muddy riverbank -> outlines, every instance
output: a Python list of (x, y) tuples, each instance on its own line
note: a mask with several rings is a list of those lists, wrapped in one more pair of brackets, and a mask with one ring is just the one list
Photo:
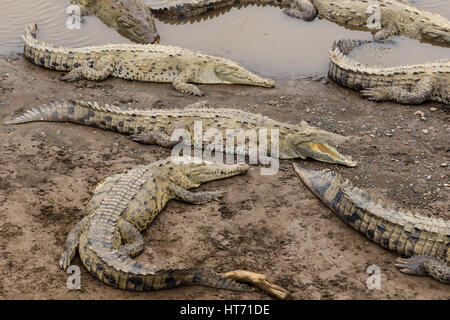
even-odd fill
[[(162, 267), (208, 267), (221, 272), (236, 269), (245, 269), (270, 275), (276, 283), (290, 290), (292, 299), (450, 299), (448, 287), (432, 279), (405, 275), (398, 272), (394, 266), (397, 255), (380, 248), (346, 226), (303, 185), (292, 169), (292, 161), (282, 161), (279, 173), (272, 176), (260, 176), (257, 167), (246, 175), (203, 185), (202, 190), (226, 189), (229, 193), (220, 201), (197, 206), (171, 201), (145, 234), (145, 252), (137, 259)], [(260, 292), (239, 293), (200, 287), (190, 287), (146, 293), (127, 292), (108, 287), (93, 277), (81, 266), (82, 291), (69, 291), (66, 287), (67, 274), (58, 268), (58, 260), (68, 233), (81, 217), (83, 209), (96, 184), (104, 178), (136, 165), (153, 161), (169, 155), (169, 150), (154, 146), (142, 146), (121, 135), (93, 128), (63, 123), (31, 123), (12, 127), (0, 124), (0, 298), (16, 299), (265, 299), (270, 297)], [(205, 98), (215, 107), (237, 108), (260, 113), (281, 121), (298, 122), (304, 119), (317, 126), (346, 135), (360, 135), (362, 143), (342, 149), (359, 161), (357, 168), (346, 168), (310, 161), (296, 161), (309, 168), (333, 168), (379, 197), (422, 214), (450, 219), (450, 180), (448, 167), (450, 163), (450, 115), (447, 107), (434, 103), (411, 107), (390, 103), (374, 103), (361, 99), (357, 93), (324, 80), (302, 79), (278, 80), (275, 89), (235, 86), (198, 86), (208, 94)], [(135, 108), (175, 108), (201, 100), (175, 92), (168, 84), (141, 83), (112, 79), (97, 83), (85, 81), (68, 84), (59, 81), (60, 73), (42, 69), (26, 61), (20, 53), (0, 57), (0, 122), (32, 107), (57, 99), (83, 99), (101, 102), (118, 103)], [(366, 286), (366, 268), (373, 263), (381, 268), (381, 290), (368, 290)], [(77, 257), (73, 263), (82, 265)]]

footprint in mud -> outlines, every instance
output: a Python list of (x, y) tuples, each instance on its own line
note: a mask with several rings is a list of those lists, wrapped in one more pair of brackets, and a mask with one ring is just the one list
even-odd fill
[(0, 238), (5, 239), (5, 241), (10, 241), (15, 238), (20, 236), (23, 234), (22, 229), (22, 227), (20, 226), (15, 225), (8, 222), (2, 224), (0, 221)]
[(253, 208), (250, 199), (246, 199), (233, 204), (223, 203), (219, 210), (223, 219), (230, 219), (236, 215), (239, 211), (251, 211)]

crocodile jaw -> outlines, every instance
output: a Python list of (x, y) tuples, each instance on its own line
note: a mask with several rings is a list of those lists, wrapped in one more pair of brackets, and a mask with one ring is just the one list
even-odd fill
[(280, 154), (282, 158), (288, 159), (303, 158), (301, 159), (311, 158), (323, 162), (343, 165), (351, 167), (356, 166), (357, 162), (355, 161), (349, 156), (341, 154), (335, 147), (337, 147), (349, 143), (354, 143), (360, 140), (356, 137), (347, 137), (318, 129), (303, 124), (300, 131), (287, 135), (281, 145)]
[(202, 66), (202, 70), (199, 76), (199, 83), (220, 84), (237, 84), (258, 86), (267, 87), (274, 87), (275, 83), (273, 80), (261, 77), (253, 73), (232, 61), (224, 59), (210, 61), (210, 67)]
[(299, 151), (302, 158), (312, 158), (319, 161), (328, 163), (344, 165), (350, 167), (356, 167), (357, 161), (352, 160), (351, 156), (344, 155), (340, 153), (333, 147), (325, 143), (306, 142), (297, 147)]
[(446, 44), (448, 46), (450, 46), (450, 25), (448, 29), (440, 28), (432, 26), (427, 26), (421, 29), (421, 35), (424, 40)]

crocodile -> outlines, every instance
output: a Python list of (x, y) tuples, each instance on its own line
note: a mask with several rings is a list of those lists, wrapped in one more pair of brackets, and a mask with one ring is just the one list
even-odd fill
[(140, 0), (70, 0), (71, 3), (79, 6), (83, 15), (96, 16), (109, 27), (114, 29), (123, 36), (134, 42), (146, 44), (159, 42), (160, 37), (156, 29), (151, 10)]
[[(204, 101), (195, 103), (180, 109), (158, 109), (142, 110), (122, 108), (117, 106), (107, 105), (101, 106), (96, 103), (81, 101), (62, 100), (54, 102), (31, 109), (17, 118), (4, 122), (8, 125), (37, 121), (56, 121), (69, 122), (87, 125), (130, 135), (131, 139), (137, 142), (147, 144), (153, 144), (168, 148), (173, 147), (180, 143), (195, 146), (196, 128), (200, 122), (202, 137), (211, 129), (222, 134), (222, 148), (218, 145), (215, 151), (223, 151), (231, 153), (226, 146), (228, 140), (232, 141), (236, 147), (235, 137), (251, 129), (255, 131), (267, 130), (265, 145), (270, 152), (272, 132), (278, 131), (278, 152), (281, 159), (310, 158), (320, 161), (353, 167), (358, 163), (349, 156), (340, 154), (334, 147), (342, 145), (348, 142), (353, 143), (357, 142), (359, 138), (351, 136), (347, 137), (310, 126), (304, 121), (297, 124), (281, 123), (265, 116), (236, 109), (222, 108), (212, 108)], [(184, 130), (190, 134), (190, 141), (180, 141), (172, 138), (177, 130)], [(202, 139), (203, 147), (209, 145), (209, 141)], [(237, 146), (232, 152), (239, 153)]]
[(314, 19), (311, 13), (309, 3), (304, 4), (304, 1), (300, 0), (219, 0), (169, 0), (165, 1), (145, 1), (145, 3), (155, 15), (157, 17), (161, 19), (185, 19), (192, 18), (207, 12), (215, 11), (219, 9), (227, 9), (233, 6), (264, 5), (277, 6), (283, 8), (285, 13), (293, 17), (309, 21)]
[(276, 296), (282, 298), (287, 296), (287, 290), (270, 283), (265, 275), (243, 270), (236, 270), (222, 275), (210, 270), (202, 268), (170, 269), (159, 269), (146, 263), (138, 262), (132, 259), (141, 254), (144, 248), (144, 241), (141, 232), (146, 230), (171, 199), (175, 199), (194, 204), (201, 204), (221, 198), (224, 192), (218, 191), (192, 192), (188, 190), (194, 188), (206, 182), (243, 174), (247, 171), (248, 167), (241, 164), (225, 165), (187, 157), (169, 158), (146, 165), (140, 165), (122, 173), (109, 177), (97, 186), (91, 199), (86, 206), (83, 217), (69, 233), (59, 264), (65, 271), (71, 263), (77, 251), (83, 264), (90, 273), (105, 283), (117, 288), (133, 291), (151, 291), (190, 285), (199, 285), (238, 291), (250, 291), (249, 287), (234, 280), (240, 280), (251, 283)]
[(61, 71), (70, 71), (60, 79), (67, 81), (75, 81), (83, 78), (88, 80), (101, 81), (110, 76), (131, 80), (172, 83), (173, 89), (183, 92), (199, 96), (204, 94), (192, 83), (209, 84), (238, 84), (271, 87), (275, 86), (273, 80), (262, 78), (230, 60), (221, 57), (217, 57), (173, 46), (133, 44), (118, 44), (77, 48), (57, 48), (52, 45), (36, 40), (37, 25), (33, 24), (27, 27), (24, 36), (24, 53), (26, 58), (37, 65), (50, 69)]
[[(317, 16), (347, 27), (374, 33), (374, 41), (380, 41), (385, 40), (392, 36), (402, 35), (414, 39), (426, 42), (448, 46), (450, 45), (450, 21), (441, 15), (423, 10), (416, 7), (406, 0), (306, 0), (297, 0), (303, 3), (301, 6), (304, 10), (299, 16), (300, 19), (306, 16), (306, 21), (312, 21)], [(296, 15), (295, 11), (290, 15)]]
[(402, 273), (423, 276), (428, 275), (444, 283), (450, 284), (450, 221), (446, 221), (440, 218), (433, 218), (411, 213), (395, 206), (386, 206), (382, 202), (371, 197), (365, 191), (353, 186), (349, 180), (342, 179), (340, 175), (330, 170), (321, 171), (305, 169), (294, 164), (294, 168), (305, 185), (341, 219), (351, 227), (382, 247), (409, 258), (398, 258), (396, 266)]
[(444, 59), (433, 62), (413, 65), (390, 67), (382, 67), (364, 64), (358, 62), (350, 58), (348, 54), (351, 50), (360, 45), (369, 42), (358, 40), (341, 40), (335, 42), (330, 53), (331, 60), (329, 70), (329, 77), (339, 84), (352, 89), (360, 91), (362, 96), (373, 101), (391, 101), (403, 104), (420, 104), (428, 100), (434, 101), (446, 104), (450, 104), (450, 59)]
[[(170, 18), (187, 18), (196, 16), (202, 13), (233, 5), (261, 4), (276, 5), (284, 7), (284, 12), (293, 17), (312, 22), (317, 16), (349, 28), (373, 32), (375, 40), (382, 41), (394, 35), (403, 35), (415, 39), (445, 45), (450, 45), (450, 22), (440, 15), (422, 10), (417, 8), (406, 0), (284, 0), (171, 0), (155, 2), (145, 1), (157, 17)], [(373, 21), (379, 13), (379, 25)]]

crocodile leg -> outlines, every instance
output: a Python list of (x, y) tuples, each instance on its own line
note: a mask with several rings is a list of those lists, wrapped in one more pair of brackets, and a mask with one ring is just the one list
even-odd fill
[(204, 94), (195, 85), (187, 83), (188, 81), (192, 79), (196, 72), (196, 70), (192, 69), (189, 71), (184, 71), (173, 80), (172, 84), (174, 89), (181, 92), (187, 93), (191, 95), (198, 96), (203, 96)]
[(383, 42), (383, 41), (388, 39), (389, 38), (394, 34), (391, 30), (387, 29), (383, 29), (377, 32), (373, 35), (373, 38), (375, 42)]
[(198, 102), (184, 106), (183, 109), (195, 109), (206, 108), (211, 107), (211, 106), (208, 101), (200, 101)]
[(66, 249), (61, 256), (59, 263), (60, 267), (65, 270), (67, 269), (74, 257), (79, 244), (79, 238), (81, 234), (88, 222), (91, 216), (86, 216), (76, 224), (67, 237), (65, 247)]
[(118, 250), (123, 253), (132, 258), (137, 256), (143, 252), (144, 246), (144, 240), (142, 235), (137, 229), (134, 225), (126, 221), (122, 221), (119, 227), (120, 232), (124, 243)]
[(202, 204), (213, 200), (217, 200), (223, 196), (226, 192), (218, 191), (207, 192), (209, 191), (201, 192), (191, 192), (173, 183), (169, 187), (176, 200), (181, 200), (191, 204)]
[(305, 21), (312, 21), (316, 18), (317, 14), (317, 12), (310, 0), (293, 0), (289, 8), (284, 9), (283, 12), (289, 16), (304, 20)]
[(431, 95), (433, 88), (433, 81), (431, 77), (425, 77), (418, 82), (412, 89), (411, 91), (406, 90), (402, 88), (394, 86), (392, 87), (377, 87), (365, 89), (360, 92), (363, 97), (373, 101), (393, 101), (398, 103), (407, 104), (420, 104), (429, 99)]
[(71, 81), (76, 81), (84, 78), (88, 80), (99, 81), (104, 80), (109, 77), (114, 70), (115, 67), (116, 57), (109, 55), (110, 56), (105, 56), (99, 59), (92, 68), (86, 63), (79, 67), (74, 68), (67, 74), (61, 78), (61, 80), (70, 82)]
[(143, 144), (148, 144), (157, 145), (166, 148), (171, 148), (173, 147), (179, 143), (179, 141), (172, 141), (170, 136), (163, 132), (159, 131), (150, 131), (146, 133), (145, 133), (130, 135), (130, 139), (136, 142)]
[(397, 260), (397, 264), (394, 265), (401, 270), (400, 271), (406, 274), (417, 275), (423, 276), (427, 275), (431, 276), (437, 280), (446, 283), (450, 283), (450, 267), (444, 261), (437, 257), (421, 256), (414, 256), (408, 259), (398, 258)]
[(264, 291), (280, 299), (284, 299), (288, 296), (288, 291), (283, 288), (271, 283), (270, 279), (265, 275), (247, 271), (241, 270), (236, 270), (225, 273), (219, 275), (226, 278), (230, 278), (237, 281), (249, 283), (254, 285)]

